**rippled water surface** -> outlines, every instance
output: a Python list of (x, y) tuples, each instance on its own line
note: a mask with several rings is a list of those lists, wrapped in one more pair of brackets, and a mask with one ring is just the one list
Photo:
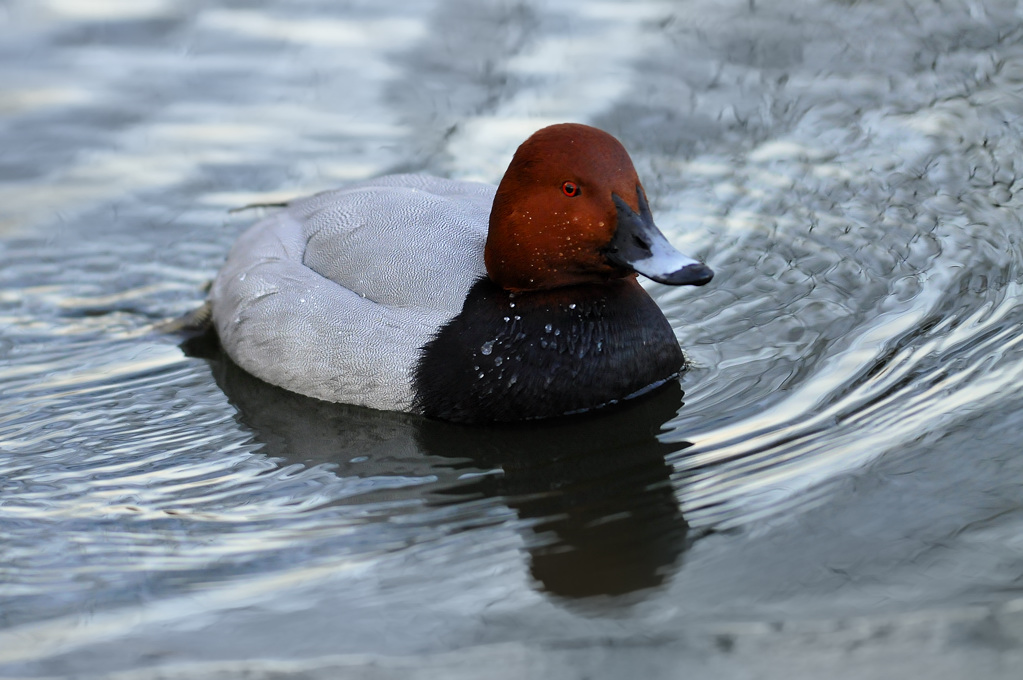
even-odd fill
[[(0, 0), (0, 677), (331, 678), (677, 678), (1018, 678), (1023, 664), (1023, 339), (1020, 160), (1023, 156), (1023, 16), (1011, 2), (520, 2), (453, 0), (245, 2)], [(201, 342), (184, 349), (157, 326), (196, 307), (233, 239), (257, 214), (227, 211), (401, 169), (496, 182), (519, 141), (545, 123), (568, 120), (595, 124), (619, 136), (632, 153), (660, 225), (682, 249), (706, 260), (718, 274), (705, 289), (650, 287), (695, 366), (676, 384), (616, 412), (524, 428), (468, 428), (311, 401), (252, 380)]]

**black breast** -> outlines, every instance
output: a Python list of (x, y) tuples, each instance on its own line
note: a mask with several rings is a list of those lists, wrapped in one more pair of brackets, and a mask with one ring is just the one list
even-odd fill
[(461, 311), (425, 346), (415, 372), (414, 389), (417, 409), (429, 417), (462, 422), (510, 421), (548, 417), (596, 408), (625, 398), (676, 376), (686, 361), (669, 324), (652, 299), (633, 278), (603, 284), (573, 286), (547, 291), (511, 294), (484, 277), (472, 287)]

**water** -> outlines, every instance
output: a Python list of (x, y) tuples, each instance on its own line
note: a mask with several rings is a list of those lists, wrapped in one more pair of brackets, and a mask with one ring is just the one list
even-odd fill
[[(765, 3), (367, 1), (295, 3), (9, 0), (0, 3), (0, 613), (0, 675), (7, 677), (617, 678), (622, 677), (836, 677), (1016, 678), (1023, 663), (1023, 461), (1017, 447), (1021, 423), (1020, 184), (1015, 166), (1023, 155), (1023, 19), (1014, 3)], [(630, 148), (659, 224), (679, 248), (709, 262), (717, 276), (705, 289), (650, 287), (695, 366), (676, 385), (618, 412), (528, 428), (467, 429), (406, 416), (319, 404), (253, 381), (203, 345), (185, 352), (155, 325), (195, 308), (233, 239), (257, 215), (230, 208), (289, 197), (400, 169), (495, 182), (518, 142), (539, 126), (567, 119), (611, 130)]]

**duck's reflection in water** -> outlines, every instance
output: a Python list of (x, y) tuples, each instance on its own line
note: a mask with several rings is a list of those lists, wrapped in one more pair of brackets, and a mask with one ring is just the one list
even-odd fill
[[(543, 591), (570, 598), (629, 593), (657, 587), (676, 569), (687, 543), (687, 528), (670, 480), (671, 469), (664, 457), (686, 444), (662, 444), (656, 437), (663, 424), (676, 415), (683, 394), (677, 381), (631, 403), (588, 416), (513, 425), (485, 427), (452, 425), (407, 414), (385, 412), (309, 399), (257, 380), (236, 366), (211, 344), (190, 344), (185, 350), (210, 359), (216, 381), (238, 409), (240, 418), (265, 445), (264, 452), (289, 464), (334, 463), (337, 477), (374, 479), (368, 490), (349, 499), (353, 503), (418, 500), (432, 506), (460, 504), (475, 498), (498, 498), (521, 517), (533, 575)], [(378, 483), (387, 478), (410, 483)]]
[(449, 493), (460, 495), (474, 493), (501, 497), (523, 519), (535, 520), (529, 525), (536, 536), (529, 538), (532, 574), (548, 591), (564, 596), (615, 595), (660, 585), (676, 563), (686, 544), (687, 527), (670, 483), (671, 469), (664, 457), (680, 446), (662, 444), (656, 437), (662, 424), (675, 416), (683, 395), (677, 382), (634, 404), (583, 417), (500, 427), (466, 428), (422, 420), (417, 436), (424, 449), (432, 454), (470, 459), (479, 467), (501, 469), (504, 474), (480, 478), (473, 484), (452, 488)]

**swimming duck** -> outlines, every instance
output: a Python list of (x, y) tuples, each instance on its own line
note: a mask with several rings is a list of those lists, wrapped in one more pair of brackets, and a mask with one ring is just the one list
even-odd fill
[(629, 155), (619, 141), (606, 132), (580, 124), (558, 124), (538, 130), (518, 148), (499, 186), (410, 174), (386, 176), (291, 202), (244, 233), (232, 248), (210, 291), (213, 323), (226, 352), (241, 368), (266, 381), (311, 397), (462, 422), (490, 422), (534, 419), (587, 411), (644, 393), (678, 376), (686, 361), (668, 321), (637, 281), (637, 272), (668, 285), (704, 285), (714, 276), (709, 267), (675, 250), (654, 224), (646, 196)]

